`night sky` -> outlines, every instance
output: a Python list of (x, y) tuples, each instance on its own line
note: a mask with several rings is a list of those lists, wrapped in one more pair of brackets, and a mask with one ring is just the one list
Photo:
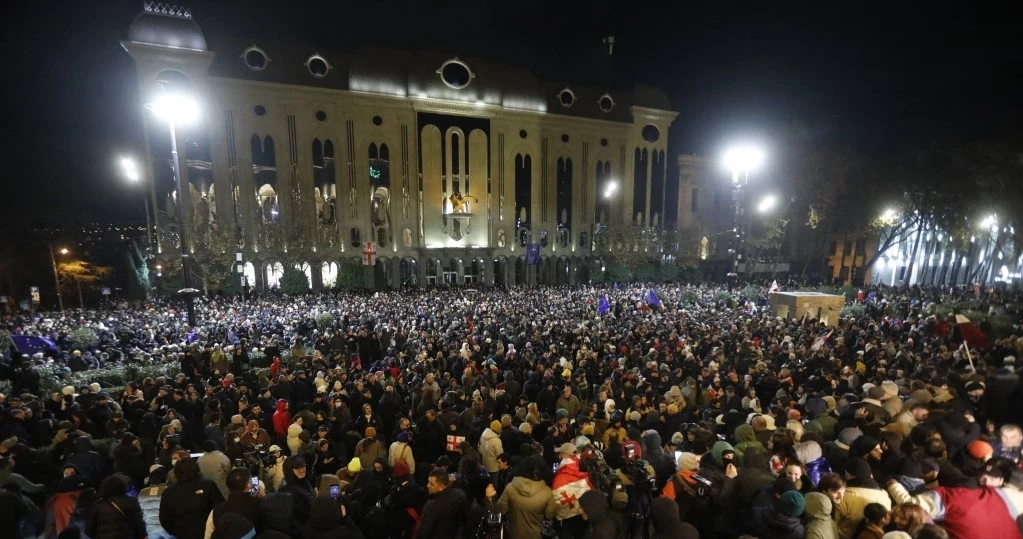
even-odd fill
[[(617, 36), (611, 85), (628, 88), (636, 81), (659, 85), (667, 91), (680, 115), (672, 127), (670, 152), (717, 155), (730, 139), (758, 138), (768, 144), (779, 125), (799, 120), (825, 139), (870, 155), (903, 151), (936, 140), (985, 138), (1016, 141), (1022, 127), (1019, 100), (1023, 93), (1023, 65), (1016, 13), (959, 2), (944, 12), (932, 5), (893, 11), (890, 2), (837, 8), (829, 3), (658, 2), (655, 9), (634, 1), (553, 2), (445, 1), (421, 2), (326, 2), (322, 3), (250, 1), (190, 2), (194, 17), (207, 36), (224, 33), (260, 41), (307, 43), (326, 49), (353, 49), (363, 43), (461, 53), (529, 68), (541, 78), (602, 86), (607, 79), (607, 62), (600, 41), (608, 33)], [(14, 163), (3, 180), (0, 207), (4, 221), (143, 221), (141, 189), (120, 179), (116, 158), (123, 152), (141, 153), (140, 109), (135, 89), (133, 62), (119, 45), (143, 2), (115, 0), (98, 7), (77, 3), (19, 2), (5, 16), (4, 43), (8, 132), (6, 162)], [(510, 5), (520, 6), (518, 13), (506, 13)]]

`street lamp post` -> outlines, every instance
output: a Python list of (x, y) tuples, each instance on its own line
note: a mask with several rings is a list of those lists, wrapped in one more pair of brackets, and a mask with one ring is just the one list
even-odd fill
[(734, 289), (738, 280), (738, 272), (745, 229), (742, 219), (744, 209), (742, 202), (743, 190), (747, 183), (750, 170), (757, 168), (763, 160), (763, 153), (758, 149), (751, 146), (745, 146), (732, 149), (725, 154), (724, 161), (725, 167), (731, 171), (732, 175), (733, 202), (734, 210), (732, 227), (733, 235), (730, 249), (732, 256), (732, 270), (728, 275), (729, 288)]
[[(148, 196), (143, 189), (143, 197), (146, 220), (147, 239), (146, 246), (146, 258), (145, 262), (150, 285), (146, 291), (146, 298), (150, 297), (152, 286), (152, 275), (151, 268), (153, 237), (153, 233)], [(135, 163), (131, 158), (123, 157), (120, 162), (125, 178), (134, 183), (138, 183), (141, 178)]]
[[(59, 275), (53, 245), (49, 244), (49, 251), (56, 290), (56, 293), (60, 310), (62, 315), (64, 314), (64, 307), (61, 288), (59, 280)], [(67, 248), (61, 248), (59, 252), (63, 255), (65, 255), (69, 252)]]
[(157, 117), (167, 122), (170, 134), (172, 168), (176, 186), (178, 191), (177, 212), (180, 253), (182, 260), (182, 267), (184, 288), (180, 293), (185, 297), (187, 312), (188, 324), (193, 328), (196, 324), (196, 315), (194, 301), (194, 290), (191, 286), (191, 259), (187, 245), (188, 226), (184, 218), (184, 198), (188, 190), (180, 170), (176, 137), (176, 126), (193, 122), (198, 119), (199, 113), (198, 105), (195, 100), (182, 94), (172, 92), (164, 85), (164, 92), (153, 102), (146, 105)]

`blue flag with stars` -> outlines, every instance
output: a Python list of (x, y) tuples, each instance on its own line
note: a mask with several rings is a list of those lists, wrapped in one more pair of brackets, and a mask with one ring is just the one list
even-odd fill
[(659, 307), (662, 305), (661, 301), (652, 287), (646, 295), (645, 300), (650, 306)]
[(526, 265), (535, 265), (539, 264), (540, 260), (540, 251), (541, 245), (538, 243), (531, 243), (527, 245), (526, 252)]
[(601, 316), (606, 313), (610, 310), (610, 306), (606, 295), (602, 295), (600, 299), (598, 305), (598, 312)]

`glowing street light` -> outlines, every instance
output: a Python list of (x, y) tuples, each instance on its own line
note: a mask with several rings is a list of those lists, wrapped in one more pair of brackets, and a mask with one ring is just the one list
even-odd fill
[(762, 198), (757, 207), (758, 212), (765, 213), (769, 211), (774, 208), (777, 203), (777, 197), (773, 195), (767, 195)]
[(997, 232), (997, 216), (994, 214), (990, 214), (980, 222), (980, 227), (983, 228), (990, 229), (992, 233)]
[(743, 242), (744, 229), (742, 220), (743, 208), (742, 189), (748, 181), (749, 172), (758, 169), (764, 161), (764, 152), (758, 147), (751, 145), (735, 146), (725, 152), (722, 163), (732, 174), (734, 214), (732, 223), (734, 234), (731, 250), (733, 257), (733, 269), (728, 275), (730, 289), (734, 289), (735, 282), (738, 278), (738, 271)]
[(65, 255), (69, 254), (69, 250), (66, 248), (61, 248), (59, 251), (60, 254)]
[[(49, 247), (49, 251), (54, 278), (59, 307), (63, 316), (64, 308), (62, 294), (56, 260), (54, 252), (54, 248), (51, 243)], [(61, 255), (65, 255), (69, 254), (69, 250), (65, 247), (61, 247), (58, 251)]]
[(893, 220), (897, 215), (897, 210), (894, 208), (888, 207), (890, 208), (885, 209), (881, 217), (886, 220)]
[(120, 161), (122, 171), (126, 179), (133, 182), (139, 181), (140, 177), (135, 163), (131, 158), (123, 157)]
[(611, 198), (617, 189), (617, 182), (612, 181), (607, 185), (606, 190), (603, 197), (607, 199)]
[(183, 199), (188, 187), (181, 176), (176, 137), (176, 126), (194, 123), (200, 118), (200, 111), (197, 100), (185, 93), (170, 80), (158, 81), (163, 90), (154, 101), (145, 105), (157, 118), (167, 122), (170, 131), (171, 159), (175, 182), (179, 197), (177, 207), (178, 229), (184, 288), (182, 290), (186, 302), (189, 327), (196, 327), (196, 316), (191, 283), (191, 258), (187, 250), (187, 237), (188, 227), (185, 222), (183, 208), (184, 204)]
[(737, 182), (740, 175), (747, 175), (750, 171), (755, 170), (760, 167), (764, 159), (764, 155), (761, 149), (754, 146), (741, 146), (730, 149), (725, 153), (723, 161), (725, 167), (733, 173), (733, 181)]

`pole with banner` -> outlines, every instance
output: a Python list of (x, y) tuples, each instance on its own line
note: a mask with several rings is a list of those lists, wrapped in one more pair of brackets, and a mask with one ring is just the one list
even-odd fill
[(362, 263), (364, 267), (365, 282), (367, 289), (374, 290), (375, 286), (374, 279), (375, 275), (374, 273), (376, 261), (376, 249), (373, 242), (366, 242), (361, 254), (362, 258)]

